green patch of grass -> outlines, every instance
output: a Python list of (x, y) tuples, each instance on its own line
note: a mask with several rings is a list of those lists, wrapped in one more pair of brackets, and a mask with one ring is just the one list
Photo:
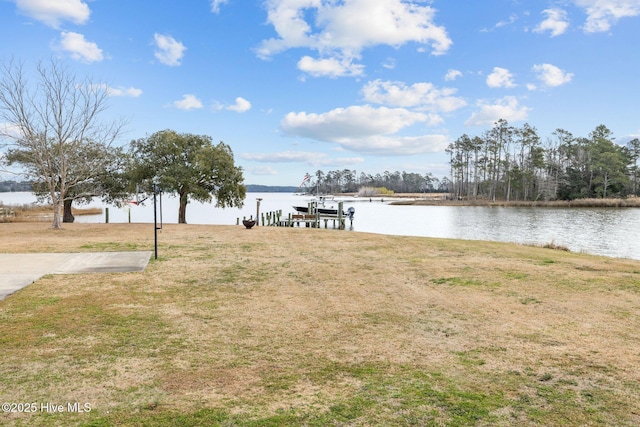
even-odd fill
[(366, 324), (371, 325), (394, 324), (401, 324), (407, 322), (407, 317), (397, 313), (386, 311), (377, 311), (375, 312), (363, 313), (362, 317)]
[(553, 379), (553, 375), (549, 373), (545, 373), (538, 379), (543, 382), (547, 382)]
[(435, 284), (447, 284), (453, 286), (478, 287), (483, 286), (487, 286), (496, 287), (500, 285), (496, 284), (488, 284), (481, 280), (473, 278), (459, 277), (445, 277), (441, 278), (435, 278), (430, 281)]
[(606, 271), (605, 269), (599, 268), (595, 268), (591, 266), (585, 265), (579, 265), (574, 268), (577, 270), (582, 271), (597, 272)]
[[(55, 305), (60, 302), (61, 298), (52, 296), (32, 296), (29, 298), (24, 298), (12, 300), (12, 304), (8, 307), (8, 311), (21, 315), (32, 315), (40, 310), (44, 310), (48, 307)], [(48, 274), (45, 278), (50, 276)]]
[(214, 269), (213, 274), (214, 279), (212, 283), (227, 284), (234, 284), (236, 285), (248, 283), (254, 284), (267, 282), (266, 281), (273, 277), (273, 269), (269, 266), (260, 264), (251, 259), (245, 259), (224, 267)]
[(293, 388), (302, 378), (297, 374), (285, 372), (271, 370), (266, 372), (262, 377), (261, 385), (269, 392), (281, 390), (289, 390)]
[(134, 242), (100, 242), (98, 243), (84, 244), (79, 247), (82, 249), (86, 249), (98, 251), (134, 251), (139, 249), (139, 245)]
[(465, 366), (469, 367), (476, 366), (483, 366), (486, 362), (482, 357), (482, 350), (472, 350), (470, 351), (464, 351), (455, 353), (459, 358), (460, 363)]
[(507, 274), (506, 272), (506, 277), (511, 279), (520, 280), (527, 279), (529, 276), (529, 274), (517, 272), (508, 272)]
[(620, 281), (617, 287), (622, 290), (638, 294), (640, 291), (640, 279), (631, 275), (627, 275)]
[[(297, 373), (289, 369), (267, 370), (261, 379), (261, 395), (251, 400), (232, 399), (215, 407), (206, 408), (198, 407), (176, 411), (166, 396), (143, 398), (149, 394), (149, 390), (123, 390), (124, 396), (134, 397), (140, 395), (141, 403), (132, 406), (123, 404), (106, 412), (102, 407), (83, 417), (70, 418), (79, 425), (88, 426), (316, 426), (334, 425), (455, 426), (494, 425), (625, 425), (623, 413), (626, 403), (615, 403), (616, 396), (605, 385), (579, 390), (575, 382), (556, 380), (555, 375), (548, 372), (540, 374), (529, 368), (527, 375), (514, 372), (483, 371), (482, 378), (469, 374), (483, 366), (482, 360), (484, 353), (496, 350), (489, 348), (456, 353), (466, 370), (462, 376), (452, 376), (443, 372), (420, 369), (413, 366), (378, 363), (346, 364), (315, 360), (308, 371)], [(294, 393), (297, 384), (304, 381), (313, 383), (320, 389), (328, 385), (340, 386), (342, 392), (333, 397), (318, 391), (306, 402), (291, 402), (289, 406), (269, 410), (272, 398)], [(58, 417), (47, 418), (52, 423), (71, 420)], [(611, 413), (612, 405), (618, 405), (620, 413)]]
[[(269, 413), (243, 412), (230, 408), (212, 408), (178, 413), (164, 410), (161, 402), (156, 410), (140, 410), (135, 415), (120, 412), (96, 418), (86, 425), (119, 425), (142, 426), (170, 425), (245, 426), (284, 426), (367, 425), (396, 425), (469, 426), (481, 423), (485, 425), (492, 424), (501, 419), (494, 412), (510, 403), (500, 393), (488, 392), (457, 386), (453, 380), (440, 373), (426, 373), (414, 370), (380, 365), (333, 365), (330, 369), (340, 369), (340, 378), (350, 377), (359, 381), (360, 386), (352, 391), (346, 390), (342, 397), (328, 400), (324, 397), (318, 397), (315, 403), (303, 406), (293, 405), (286, 409), (278, 409)], [(324, 382), (332, 376), (321, 375)]]
[(525, 297), (520, 299), (520, 303), (524, 305), (537, 304), (541, 304), (542, 302), (542, 301), (534, 297)]
[[(491, 412), (507, 404), (501, 393), (483, 392), (459, 383), (439, 372), (426, 373), (409, 368), (390, 367), (385, 369), (374, 369), (365, 376), (360, 375), (359, 379), (363, 384), (360, 390), (358, 401), (368, 403), (373, 410), (366, 411), (364, 418), (369, 422), (375, 424), (402, 425), (410, 425), (415, 423), (427, 425), (445, 425), (456, 426), (473, 425), (481, 421), (487, 425), (498, 420)], [(359, 407), (368, 407), (360, 403)]]

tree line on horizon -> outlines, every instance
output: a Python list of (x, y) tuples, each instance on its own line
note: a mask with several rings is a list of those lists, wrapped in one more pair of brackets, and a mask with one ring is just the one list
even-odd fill
[(480, 136), (471, 137), (465, 134), (449, 145), (446, 151), (450, 155), (451, 191), (457, 198), (501, 200), (569, 200), (587, 198), (615, 198), (640, 195), (639, 176), (640, 140), (635, 138), (623, 146), (615, 143), (612, 131), (604, 125), (599, 125), (586, 137), (577, 137), (562, 129), (557, 129), (543, 143), (535, 128), (526, 123), (520, 127), (510, 126), (506, 120), (499, 120), (492, 129), (486, 131)]
[(439, 179), (430, 173), (422, 174), (413, 172), (399, 171), (371, 174), (364, 172), (358, 173), (354, 170), (345, 169), (341, 170), (331, 170), (326, 172), (319, 170), (307, 181), (303, 185), (307, 192), (315, 194), (350, 193), (356, 193), (363, 188), (385, 189), (391, 192), (400, 193), (447, 192), (450, 188), (450, 180), (446, 177)]
[(325, 171), (319, 170), (304, 184), (307, 192), (323, 194), (340, 192), (347, 193), (358, 192), (361, 187), (383, 188), (398, 193), (445, 192), (459, 199), (480, 199), (513, 201), (556, 200), (569, 200), (585, 198), (609, 198), (633, 196), (640, 196), (640, 140), (635, 138), (623, 146), (615, 144), (612, 131), (604, 125), (600, 125), (586, 137), (576, 137), (566, 130), (558, 129), (543, 142), (535, 128), (526, 123), (520, 127), (510, 126), (506, 120), (501, 119), (489, 130), (478, 136), (463, 135), (450, 144), (446, 150), (449, 157), (450, 175), (439, 179), (431, 173), (421, 174), (413, 172), (399, 171), (370, 174), (349, 169)]
[(6, 181), (0, 181), (0, 192), (24, 192), (24, 191), (28, 192), (32, 190), (31, 183), (26, 181), (4, 180)]

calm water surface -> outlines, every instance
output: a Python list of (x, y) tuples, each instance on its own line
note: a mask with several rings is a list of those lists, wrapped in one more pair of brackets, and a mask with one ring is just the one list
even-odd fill
[[(552, 242), (566, 246), (572, 251), (625, 258), (640, 259), (640, 209), (626, 208), (613, 209), (605, 208), (527, 208), (436, 206), (393, 206), (379, 200), (357, 199), (344, 201), (344, 207), (353, 206), (356, 210), (352, 231), (397, 235), (499, 241), (541, 245)], [(193, 224), (235, 224), (237, 218), (255, 216), (258, 198), (262, 199), (260, 203), (260, 212), (282, 210), (285, 215), (292, 211), (292, 205), (306, 205), (307, 198), (286, 193), (248, 193), (244, 207), (239, 209), (219, 209), (210, 204), (191, 202), (187, 208), (187, 222)], [(109, 207), (109, 221), (115, 223), (129, 222), (129, 214), (132, 222), (153, 222), (153, 207), (150, 200), (145, 205), (119, 208), (94, 202), (89, 206)], [(165, 223), (177, 223), (178, 199), (165, 195), (162, 199), (162, 218)], [(0, 202), (7, 204), (21, 204), (36, 201), (32, 193), (0, 193)], [(78, 222), (105, 222), (105, 215), (77, 217)]]

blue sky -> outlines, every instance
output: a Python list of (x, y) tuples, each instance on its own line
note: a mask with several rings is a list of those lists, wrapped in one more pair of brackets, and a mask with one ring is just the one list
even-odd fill
[(244, 168), (246, 184), (298, 185), (307, 171), (348, 169), (375, 174), (387, 171), (430, 172), (440, 178), (448, 173), (446, 146), (463, 134), (479, 135), (501, 117), (518, 127), (526, 122), (537, 128), (543, 141), (558, 127), (584, 137), (601, 123), (609, 127), (620, 144), (640, 135), (640, 48), (640, 0), (493, 0), (473, 1), (451, 0), (191, 0), (187, 1), (75, 0), (0, 0), (0, 59), (20, 59), (33, 68), (38, 60), (54, 56), (65, 60), (80, 74), (108, 84), (112, 91), (107, 115), (130, 119), (122, 145), (162, 129), (209, 135), (232, 146), (238, 164)]

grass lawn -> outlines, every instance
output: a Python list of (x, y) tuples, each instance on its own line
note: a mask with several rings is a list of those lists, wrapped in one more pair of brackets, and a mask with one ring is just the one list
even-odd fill
[[(640, 262), (501, 243), (389, 236), (331, 230), (195, 225), (165, 225), (159, 236), (159, 260), (152, 260), (145, 272), (46, 276), (0, 303), (0, 401), (37, 405), (34, 413), (0, 413), (0, 424), (12, 426), (174, 426), (395, 425), (444, 426), (640, 426)], [(57, 232), (44, 223), (0, 224), (0, 253), (153, 250), (153, 224), (65, 224), (65, 229)]]

